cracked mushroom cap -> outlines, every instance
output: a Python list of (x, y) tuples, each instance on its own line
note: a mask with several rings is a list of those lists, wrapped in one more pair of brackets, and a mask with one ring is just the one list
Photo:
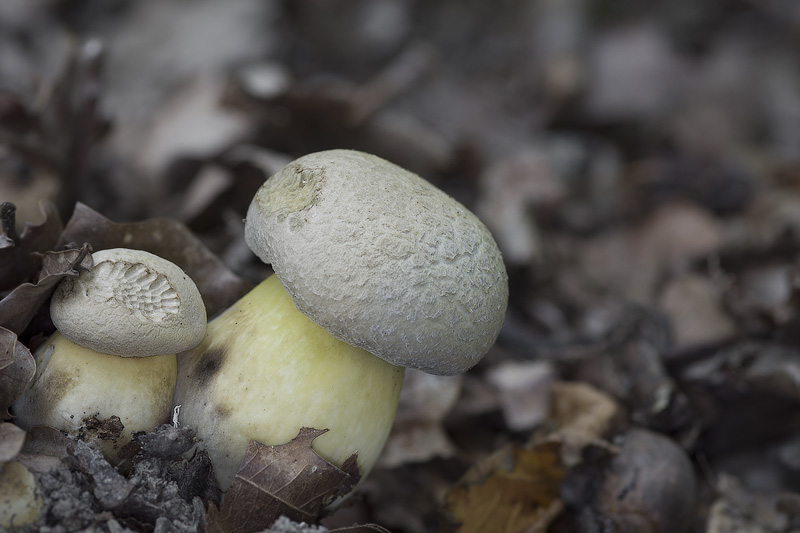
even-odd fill
[(297, 308), (336, 338), (366, 350), (398, 366), (413, 367), (429, 373), (447, 375), (462, 373), (476, 364), (495, 342), (505, 317), (508, 297), (507, 275), (500, 252), (486, 226), (464, 206), (417, 175), (373, 155), (349, 150), (332, 150), (302, 156), (275, 174), (259, 189), (248, 210), (245, 231), (246, 242), (258, 257), (270, 264)]
[(172, 354), (193, 348), (203, 339), (206, 327), (206, 311), (200, 294), (192, 279), (175, 264), (148, 252), (137, 250), (118, 248), (99, 251), (92, 254), (94, 265), (91, 271), (84, 271), (78, 277), (63, 281), (54, 293), (51, 303), (51, 318), (61, 334), (74, 343), (102, 353), (123, 356), (147, 356)]

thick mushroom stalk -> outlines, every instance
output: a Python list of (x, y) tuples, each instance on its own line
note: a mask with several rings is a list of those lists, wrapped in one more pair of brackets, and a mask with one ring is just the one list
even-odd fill
[(313, 440), (313, 449), (330, 463), (339, 466), (355, 452), (361, 473), (365, 473), (374, 465), (392, 426), (403, 381), (404, 368), (392, 365), (360, 349), (339, 341), (298, 311), (276, 277), (272, 275), (209, 324), (206, 337), (195, 349), (179, 354), (179, 371), (175, 402), (181, 406), (180, 423), (197, 429), (198, 436), (210, 457), (222, 490), (227, 489), (239, 468), (250, 439), (269, 444), (280, 444), (292, 440), (303, 426), (331, 430)]
[[(118, 462), (120, 449), (129, 442), (133, 433), (140, 431), (149, 431), (168, 420), (177, 371), (176, 354), (145, 357), (121, 357), (98, 352), (71, 342), (57, 331), (34, 352), (37, 369), (32, 385), (13, 405), (16, 423), (27, 430), (36, 425), (46, 425), (83, 437), (113, 463)], [(92, 431), (92, 422), (109, 420), (113, 416), (119, 417), (121, 423), (118, 427), (106, 426), (99, 431)]]
[(77, 435), (92, 443), (113, 463), (119, 462), (119, 450), (129, 442), (133, 433), (153, 429), (168, 420), (177, 374), (176, 352), (195, 347), (205, 337), (206, 313), (200, 293), (193, 281), (176, 264), (144, 251), (124, 249), (110, 249), (93, 253), (94, 268), (58, 285), (51, 302), (51, 316), (57, 330), (34, 354), (37, 369), (32, 384), (12, 406), (18, 424), (25, 429), (38, 425), (48, 425)]
[(392, 425), (403, 375), (402, 367), (413, 367), (434, 374), (457, 374), (474, 366), (495, 342), (504, 320), (508, 296), (507, 276), (499, 250), (485, 226), (462, 205), (420, 177), (375, 156), (345, 149), (305, 155), (282, 169), (261, 186), (248, 209), (244, 239), (259, 258), (271, 264), (276, 274), (211, 323), (201, 347), (179, 356), (179, 373), (175, 404), (182, 404), (182, 420), (196, 429), (198, 439), (210, 455), (223, 490), (231, 483), (251, 438), (269, 446), (287, 443), (303, 426), (330, 430), (315, 440), (313, 446), (321, 456), (337, 466), (355, 452), (363, 477), (372, 468)]

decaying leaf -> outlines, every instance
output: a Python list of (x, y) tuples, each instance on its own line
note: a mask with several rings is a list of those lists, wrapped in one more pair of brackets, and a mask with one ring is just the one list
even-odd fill
[(150, 174), (158, 174), (173, 160), (186, 155), (201, 156), (219, 153), (229, 145), (231, 140), (243, 137), (250, 125), (251, 117), (220, 105), (220, 97), (226, 86), (225, 76), (207, 76), (194, 77), (187, 82), (175, 87), (155, 115), (159, 118), (148, 122), (149, 127), (142, 133), (142, 144), (137, 151), (137, 162)]
[(550, 361), (535, 361), (513, 362), (508, 361), (500, 364), (491, 369), (487, 375), (487, 380), (497, 391), (501, 404), (505, 421), (509, 428), (516, 431), (529, 431), (544, 421), (548, 414), (552, 385), (556, 378), (555, 368)]
[(509, 446), (498, 451), (473, 467), (448, 493), (445, 504), (446, 518), (451, 529), (460, 533), (478, 533), (487, 531), (544, 532), (556, 516), (561, 512), (563, 505), (559, 497), (559, 487), (567, 469), (561, 460), (561, 444), (555, 440), (536, 444), (528, 448)]
[(646, 305), (652, 304), (661, 279), (683, 268), (694, 260), (716, 253), (721, 245), (722, 233), (719, 222), (704, 209), (688, 204), (669, 204), (653, 211), (639, 227), (622, 229), (600, 235), (586, 242), (580, 247), (574, 269), (568, 268), (559, 274), (567, 285), (575, 283), (584, 284), (584, 289), (591, 293), (591, 289), (600, 287), (620, 295), (630, 301)]
[(445, 517), (451, 529), (460, 533), (488, 531), (544, 532), (565, 506), (561, 496), (562, 482), (573, 469), (580, 466), (586, 449), (596, 447), (603, 455), (608, 455), (612, 447), (602, 438), (609, 432), (620, 413), (619, 406), (606, 394), (583, 383), (554, 382), (550, 385), (549, 416), (541, 431), (534, 433), (525, 447), (506, 446), (474, 465), (468, 472), (448, 493), (445, 504)]
[(0, 465), (13, 459), (19, 454), (23, 447), (25, 440), (25, 431), (13, 424), (5, 422), (0, 424)]
[(16, 333), (21, 334), (40, 307), (49, 299), (58, 284), (66, 277), (77, 277), (81, 270), (89, 270), (93, 267), (88, 245), (84, 245), (81, 249), (66, 250), (61, 252), (47, 252), (42, 255), (42, 266), (36, 283), (22, 283), (0, 301), (0, 326)]
[(24, 446), (16, 459), (26, 466), (30, 471), (37, 473), (52, 472), (57, 469), (63, 460), (69, 456), (67, 446), (68, 436), (64, 433), (50, 426), (34, 426), (27, 432)]
[(350, 492), (360, 479), (355, 453), (339, 469), (327, 462), (314, 452), (311, 447), (312, 440), (328, 431), (302, 427), (297, 436), (285, 445), (267, 446), (251, 440), (241, 467), (225, 496), (219, 509), (211, 504), (207, 516), (207, 532), (212, 533), (239, 531), (257, 531), (267, 528), (281, 515), (286, 515), (293, 520), (311, 523), (315, 522), (323, 508), (340, 497)]
[(723, 294), (724, 286), (707, 276), (691, 273), (675, 277), (665, 286), (660, 295), (658, 305), (668, 317), (674, 333), (676, 351), (697, 349), (700, 347), (720, 344), (734, 337), (737, 333), (737, 326), (733, 318), (724, 309)]
[(9, 407), (25, 390), (35, 374), (35, 362), (30, 350), (17, 340), (16, 334), (4, 328), (0, 328), (0, 414), (4, 420), (10, 418)]
[(477, 207), (477, 211), (495, 236), (507, 264), (514, 265), (522, 265), (541, 261), (543, 254), (543, 242), (535, 220), (533, 207), (554, 205), (564, 197), (565, 193), (564, 183), (559, 178), (553, 167), (552, 157), (546, 149), (527, 146), (507, 158), (503, 158), (486, 169), (481, 177), (481, 194)]
[(536, 439), (546, 438), (562, 441), (564, 445), (562, 452), (565, 462), (571, 465), (577, 461), (584, 447), (601, 440), (609, 431), (621, 413), (619, 405), (608, 395), (584, 383), (555, 382), (552, 386), (551, 410), (550, 419), (557, 427), (545, 437), (535, 436)]
[(380, 467), (394, 468), (403, 464), (428, 461), (436, 457), (452, 457), (457, 451), (444, 430), (442, 421), (452, 411), (460, 396), (463, 375), (451, 376), (432, 375), (409, 367), (406, 371), (394, 425), (379, 460)]
[(723, 473), (718, 476), (715, 486), (718, 496), (710, 508), (706, 526), (707, 533), (724, 533), (735, 532), (766, 533), (774, 531), (787, 531), (788, 514), (785, 503), (792, 496), (788, 494), (779, 495), (771, 494), (767, 491), (754, 491), (732, 476)]
[(21, 283), (32, 279), (36, 274), (38, 263), (34, 254), (52, 250), (63, 228), (62, 223), (55, 206), (50, 202), (41, 202), (40, 207), (45, 219), (41, 224), (35, 225), (26, 222), (25, 227), (21, 234), (17, 231), (15, 216), (16, 210), (15, 205), (5, 202), (0, 205), (0, 224), (2, 228), (0, 235), (0, 291), (8, 290)]
[(379, 466), (385, 468), (396, 468), (405, 464), (422, 463), (438, 458), (446, 458), (453, 457), (457, 453), (456, 448), (443, 428), (441, 422), (434, 421), (418, 420), (394, 425), (391, 434), (379, 459)]
[(78, 203), (61, 237), (60, 244), (89, 242), (95, 251), (120, 247), (144, 250), (168, 260), (181, 267), (195, 282), (202, 296), (207, 309), (208, 316), (212, 317), (229, 306), (250, 289), (251, 284), (238, 277), (215, 255), (181, 222), (168, 218), (159, 218), (133, 223), (114, 223), (82, 203)]

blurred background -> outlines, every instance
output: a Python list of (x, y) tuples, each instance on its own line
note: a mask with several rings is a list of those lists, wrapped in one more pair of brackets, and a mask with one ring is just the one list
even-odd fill
[[(381, 468), (367, 482), (353, 516), (400, 531), (434, 531), (443, 497), (470, 466), (506, 444), (523, 442), (550, 420), (553, 383), (565, 380), (589, 384), (619, 404), (618, 434), (635, 425), (667, 437), (692, 459), (698, 498), (687, 527), (706, 531), (790, 531), (800, 510), (800, 375), (798, 312), (800, 225), (800, 3), (790, 0), (679, 0), (648, 2), (597, 0), (341, 0), (136, 0), (0, 0), (0, 200), (17, 204), (17, 222), (41, 223), (40, 200), (53, 201), (65, 222), (79, 201), (118, 223), (167, 216), (181, 220), (236, 273), (255, 282), (266, 273), (242, 242), (243, 217), (254, 193), (266, 178), (298, 155), (330, 148), (351, 148), (374, 153), (422, 175), (476, 212), (495, 235), (507, 263), (512, 293), (507, 321), (496, 347), (472, 373), (448, 381), (411, 375), (394, 437)], [(582, 530), (581, 511), (617, 516), (588, 496), (570, 498), (560, 494), (571, 518), (553, 519), (553, 530)]]

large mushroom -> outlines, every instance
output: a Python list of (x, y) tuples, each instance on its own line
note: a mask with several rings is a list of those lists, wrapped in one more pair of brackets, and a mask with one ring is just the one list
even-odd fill
[(175, 403), (182, 405), (181, 420), (196, 429), (199, 441), (207, 449), (223, 491), (231, 484), (251, 439), (270, 445), (286, 443), (304, 426), (330, 430), (313, 441), (314, 450), (337, 467), (355, 452), (362, 476), (372, 468), (391, 429), (406, 366), (435, 374), (452, 375), (472, 368), (495, 342), (504, 320), (508, 297), (507, 274), (499, 251), (487, 228), (462, 205), (420, 177), (375, 156), (350, 150), (333, 150), (300, 157), (267, 180), (254, 197), (246, 217), (245, 238), (254, 253), (276, 272), (209, 324), (205, 339), (194, 349), (180, 355)]
[(32, 384), (12, 406), (17, 424), (26, 430), (36, 425), (47, 425), (82, 436), (97, 446), (111, 462), (117, 462), (120, 448), (130, 441), (132, 433), (152, 429), (168, 420), (177, 372), (176, 352), (195, 347), (204, 337), (207, 318), (202, 298), (193, 281), (175, 264), (148, 252), (117, 248), (92, 253), (94, 268), (59, 284), (51, 302), (51, 317), (57, 329), (35, 352), (36, 372)]

